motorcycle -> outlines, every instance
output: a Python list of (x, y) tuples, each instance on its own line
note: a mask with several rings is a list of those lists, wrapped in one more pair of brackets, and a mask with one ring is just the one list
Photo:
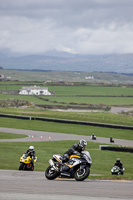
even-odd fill
[(119, 169), (121, 168), (117, 166), (113, 166), (113, 168), (111, 170), (112, 175), (123, 175), (125, 170), (123, 167), (123, 169)]
[(70, 158), (66, 163), (62, 163), (63, 157), (63, 156), (58, 154), (54, 155), (53, 154), (53, 158), (49, 160), (49, 162), (50, 166), (46, 169), (45, 173), (45, 177), (50, 180), (56, 179), (57, 177), (64, 178), (75, 178), (76, 181), (82, 181), (86, 179), (89, 175), (90, 173), (90, 169), (92, 162), (90, 154), (88, 151), (82, 151), (81, 154), (74, 153), (74, 154), (70, 156)]
[(27, 155), (29, 154), (23, 154), (20, 158), (20, 163), (19, 170), (27, 170), (34, 171), (35, 163), (37, 161), (37, 157), (34, 157), (36, 158), (32, 160), (30, 156)]

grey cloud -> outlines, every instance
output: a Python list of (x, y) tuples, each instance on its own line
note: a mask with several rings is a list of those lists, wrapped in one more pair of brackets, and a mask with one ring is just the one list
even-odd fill
[(113, 21), (114, 22), (119, 26), (119, 24), (132, 23), (133, 19), (132, 11), (133, 9), (133, 2), (130, 0), (116, 0), (118, 1), (110, 0), (74, 0), (25, 0), (27, 1), (19, 0), (11, 0), (13, 1), (7, 0), (1, 0), (0, 3), (1, 15), (6, 16), (6, 15), (10, 16), (22, 16), (30, 18), (47, 18), (56, 21), (56, 23), (62, 26), (71, 26), (75, 27), (82, 26), (80, 27), (94, 26), (92, 27), (104, 25), (106, 26), (109, 23)]
[(79, 53), (105, 53), (133, 52), (132, 45), (133, 38), (132, 34), (133, 28), (133, 17), (132, 13), (133, 7), (133, 0), (60, 0), (0, 0), (0, 49), (8, 49), (13, 52), (32, 53), (39, 53), (54, 49), (64, 50)]

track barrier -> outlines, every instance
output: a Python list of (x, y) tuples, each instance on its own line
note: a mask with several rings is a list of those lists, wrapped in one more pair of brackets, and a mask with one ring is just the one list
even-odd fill
[(99, 148), (101, 150), (115, 151), (124, 152), (128, 152), (133, 153), (133, 148), (128, 147), (130, 148), (126, 147), (117, 147), (109, 145), (100, 145)]

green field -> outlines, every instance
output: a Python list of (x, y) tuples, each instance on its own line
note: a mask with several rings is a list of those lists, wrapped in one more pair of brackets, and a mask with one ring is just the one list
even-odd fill
[(49, 90), (52, 91), (56, 93), (56, 95), (62, 95), (67, 96), (72, 95), (70, 96), (77, 95), (108, 95), (106, 96), (110, 95), (112, 96), (115, 95), (113, 96), (129, 95), (133, 95), (133, 87), (118, 86), (114, 87), (106, 86), (100, 87), (102, 86), (93, 86), (89, 85), (91, 86), (48, 86)]
[(67, 86), (68, 85), (62, 86), (57, 86), (51, 85), (47, 83), (40, 82), (0, 82), (0, 90), (18, 90), (22, 88), (24, 86), (32, 86), (36, 85), (42, 87), (48, 87), (48, 88), (50, 92), (54, 92), (57, 95), (67, 96), (80, 95), (104, 95), (109, 96), (107, 95), (116, 96), (125, 96), (129, 95), (133, 96), (133, 87), (129, 86), (103, 86), (105, 85), (101, 86), (97, 85), (98, 86), (93, 85), (89, 85), (85, 86), (79, 85), (75, 86), (71, 85)]
[[(48, 105), (47, 104), (51, 105), (50, 104), (54, 105), (55, 104), (60, 105), (64, 105), (64, 103), (69, 104), (75, 104), (75, 106), (78, 104), (83, 104), (83, 103), (87, 104), (83, 106), (86, 106), (90, 104), (95, 104), (93, 105), (98, 104), (96, 105), (101, 104), (102, 104), (110, 106), (119, 105), (119, 106), (122, 105), (132, 105), (133, 107), (133, 97), (75, 97), (77, 96), (73, 97), (67, 97), (63, 96), (65, 97), (48, 97), (43, 99), (48, 99), (51, 101), (44, 101), (40, 103), (44, 104)], [(23, 98), (25, 98), (24, 96)]]
[[(56, 86), (49, 84), (51, 83), (47, 84), (42, 82), (36, 82), (36, 85), (39, 86), (44, 87), (48, 87), (48, 90), (54, 94), (54, 96), (43, 96), (41, 97), (42, 99), (32, 96), (18, 95), (0, 94), (0, 98), (1, 100), (12, 99), (27, 100), (35, 104), (48, 105), (61, 105), (66, 106), (70, 105), (74, 107), (75, 106), (77, 105), (81, 107), (81, 108), (88, 105), (98, 105), (115, 106), (113, 105), (122, 106), (124, 105), (129, 106), (133, 106), (133, 87), (129, 86), (109, 86), (105, 85), (101, 86), (100, 85), (94, 86), (96, 85), (84, 85), (86, 86), (79, 85), (75, 86), (71, 85), (67, 86), (67, 85), (60, 86)], [(32, 82), (0, 82), (0, 90), (8, 91), (9, 90), (18, 90), (22, 88), (24, 86), (32, 86), (35, 84)], [(82, 105), (85, 104), (87, 105)]]
[[(88, 104), (86, 105), (79, 105), (82, 107), (89, 105), (90, 104), (94, 105), (97, 104), (97, 105), (102, 104), (110, 106), (121, 105), (121, 106), (124, 105), (130, 106), (131, 104), (133, 107), (133, 97), (96, 97), (61, 97), (42, 97), (43, 100), (37, 98), (33, 96), (19, 95), (7, 95), (1, 94), (0, 97), (1, 100), (14, 99), (22, 100), (26, 100), (35, 104), (48, 105), (64, 105), (64, 102), (67, 105), (72, 104), (70, 105), (76, 106), (78, 104), (84, 104), (82, 103)], [(44, 99), (49, 99), (49, 101), (47, 101)]]
[(14, 99), (22, 100), (26, 100), (30, 102), (33, 102), (35, 104), (44, 104), (44, 101), (41, 100), (33, 96), (29, 96), (23, 95), (25, 96), (21, 95), (14, 95), (0, 94), (0, 98), (1, 100)]

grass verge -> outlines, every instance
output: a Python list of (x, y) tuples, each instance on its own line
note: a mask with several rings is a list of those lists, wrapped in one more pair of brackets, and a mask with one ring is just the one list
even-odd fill
[(5, 114), (20, 115), (38, 117), (55, 118), (60, 119), (86, 121), (101, 123), (117, 124), (122, 125), (126, 125), (133, 126), (133, 116), (129, 116), (120, 114), (116, 114), (107, 112), (85, 112), (72, 112), (58, 111), (46, 110), (42, 108), (33, 107), (23, 108), (25, 107), (19, 108), (14, 108), (8, 107), (10, 108), (0, 108), (0, 113)]
[(20, 134), (22, 135), (11, 133), (0, 132), (0, 139), (14, 139), (21, 138), (25, 138), (28, 136), (24, 135)]

